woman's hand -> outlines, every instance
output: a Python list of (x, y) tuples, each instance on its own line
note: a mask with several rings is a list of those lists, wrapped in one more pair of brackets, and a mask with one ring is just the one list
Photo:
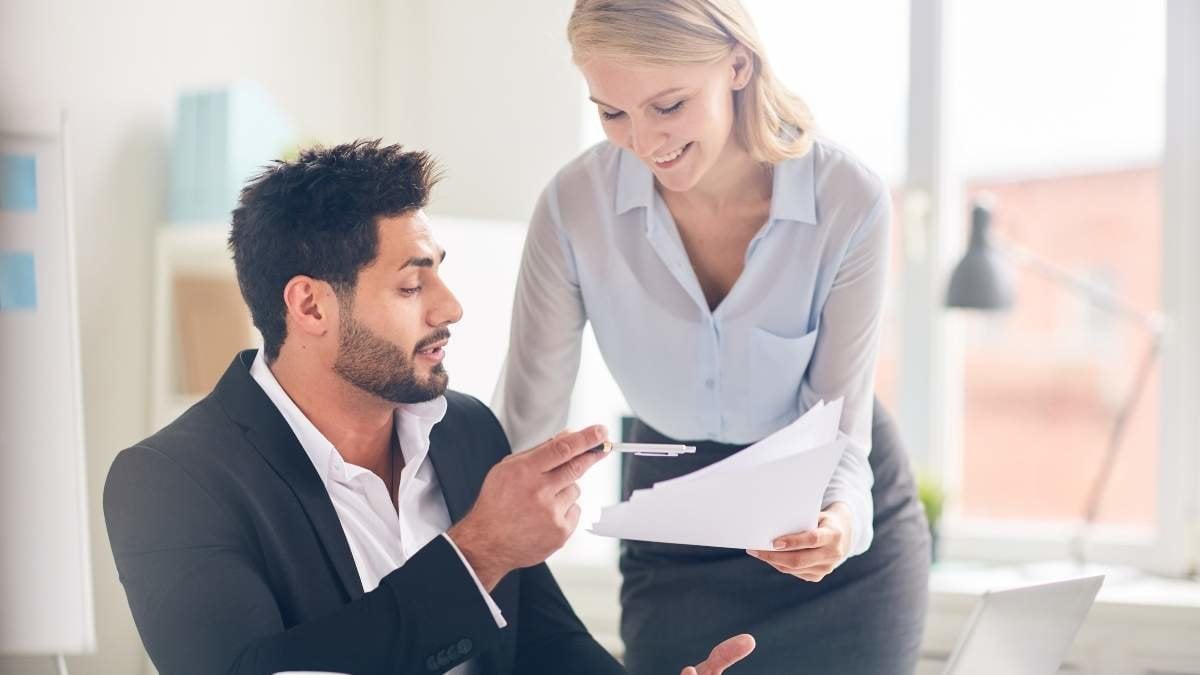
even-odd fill
[(820, 514), (817, 528), (809, 531), (781, 536), (774, 543), (777, 549), (770, 551), (748, 549), (747, 553), (769, 564), (777, 570), (810, 582), (819, 582), (846, 558), (851, 545), (852, 535), (851, 528), (852, 518), (848, 505), (836, 501)]
[(705, 661), (695, 666), (689, 666), (683, 669), (680, 675), (722, 675), (726, 668), (741, 660), (751, 653), (755, 647), (755, 640), (750, 634), (740, 634), (724, 641), (716, 646)]

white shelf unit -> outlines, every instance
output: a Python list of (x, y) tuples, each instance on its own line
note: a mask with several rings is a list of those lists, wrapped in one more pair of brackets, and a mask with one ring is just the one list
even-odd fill
[[(163, 427), (200, 399), (202, 395), (185, 393), (179, 389), (182, 343), (177, 328), (176, 283), (180, 278), (205, 279), (236, 282), (236, 274), (227, 243), (229, 225), (222, 223), (205, 224), (167, 224), (160, 228), (156, 236), (155, 249), (151, 384), (152, 400), (151, 421), (152, 431)], [(244, 329), (246, 347), (261, 346), (261, 337), (251, 323), (247, 312)]]

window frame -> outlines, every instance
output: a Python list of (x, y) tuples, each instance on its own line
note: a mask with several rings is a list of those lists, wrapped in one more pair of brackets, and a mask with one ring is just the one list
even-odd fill
[[(964, 341), (961, 320), (944, 310), (942, 299), (956, 256), (963, 248), (966, 223), (961, 195), (962, 177), (954, 173), (946, 54), (957, 37), (946, 30), (952, 3), (942, 0), (910, 0), (910, 82), (905, 205), (898, 217), (905, 219), (904, 268), (898, 293), (902, 295), (899, 392), (902, 400), (899, 413), (915, 465), (931, 469), (951, 497), (960, 492), (963, 454)], [(1163, 257), (1163, 310), (1168, 318), (1161, 355), (1161, 425), (1156, 520), (1152, 531), (1099, 524), (1087, 529), (1086, 557), (1091, 562), (1132, 566), (1157, 573), (1178, 576), (1194, 573), (1200, 541), (1200, 510), (1197, 493), (1200, 483), (1200, 359), (1200, 302), (1193, 289), (1200, 289), (1200, 269), (1193, 263), (1200, 254), (1200, 190), (1191, 189), (1200, 179), (1200, 95), (1200, 6), (1188, 0), (1166, 0), (1166, 123), (1162, 153)], [(942, 523), (942, 552), (946, 558), (1012, 562), (1067, 558), (1082, 526), (1070, 523), (967, 520), (951, 516)]]

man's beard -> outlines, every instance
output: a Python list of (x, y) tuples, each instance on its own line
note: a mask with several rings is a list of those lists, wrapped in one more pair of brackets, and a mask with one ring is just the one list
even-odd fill
[[(443, 395), (448, 385), (448, 375), (440, 362), (436, 365), (425, 380), (418, 379), (412, 360), (397, 346), (373, 333), (364, 325), (356, 321), (351, 312), (347, 312), (339, 330), (339, 349), (333, 368), (336, 373), (349, 383), (369, 393), (396, 404), (417, 403), (428, 401)], [(438, 341), (450, 338), (448, 329), (440, 328), (416, 344), (414, 353)]]

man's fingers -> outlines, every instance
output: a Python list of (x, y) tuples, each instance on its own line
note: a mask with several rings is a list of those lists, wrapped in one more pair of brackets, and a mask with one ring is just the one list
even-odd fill
[(581, 515), (581, 507), (577, 504), (572, 504), (566, 513), (564, 517), (570, 531), (573, 532), (576, 528)]
[(524, 448), (518, 452), (514, 447), (513, 456), (525, 456), (531, 454), (535, 451), (553, 443), (556, 440), (568, 434), (572, 433), (569, 428), (564, 428), (556, 433), (544, 442), (529, 448)]
[(606, 440), (607, 432), (603, 426), (596, 425), (580, 431), (562, 434), (529, 451), (528, 455), (542, 472), (548, 472), (566, 464), (576, 457)]
[(726, 640), (714, 647), (709, 656), (697, 669), (699, 675), (721, 675), (725, 669), (748, 656), (755, 649), (755, 640), (750, 634), (740, 634)]
[(564, 464), (547, 472), (546, 476), (550, 487), (557, 492), (578, 480), (594, 465), (606, 457), (608, 453), (598, 452), (585, 452), (574, 457)]
[(555, 497), (560, 506), (565, 510), (569, 505), (577, 502), (581, 495), (581, 489), (578, 484), (573, 482), (558, 492)]
[(714, 647), (707, 661), (725, 667), (734, 664), (749, 655), (754, 649), (756, 644), (752, 634), (740, 634), (726, 640)]

